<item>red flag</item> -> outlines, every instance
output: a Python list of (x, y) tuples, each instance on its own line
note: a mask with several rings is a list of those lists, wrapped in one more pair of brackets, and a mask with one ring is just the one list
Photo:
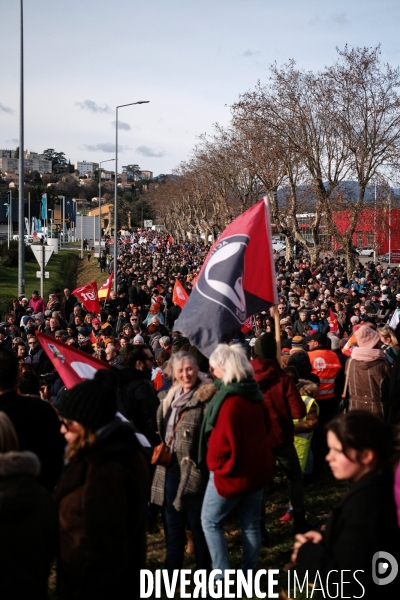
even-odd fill
[(92, 344), (92, 346), (96, 346), (94, 345), (96, 344), (98, 340), (95, 337), (92, 331), (91, 331), (89, 335), (89, 338)]
[(160, 389), (161, 388), (163, 384), (163, 380), (162, 371), (160, 370), (158, 370), (155, 377), (153, 381), (153, 386), (156, 391)]
[(242, 333), (246, 333), (252, 329), (252, 316), (250, 316), (244, 323), (241, 328)]
[(101, 287), (98, 292), (98, 297), (100, 300), (104, 300), (108, 299), (112, 286), (113, 276), (113, 272), (111, 272), (111, 273), (104, 284)]
[(330, 320), (330, 331), (333, 332), (339, 331), (339, 326), (336, 315), (335, 314), (332, 310), (332, 308), (330, 308), (330, 316), (329, 314)]
[(176, 304), (183, 308), (187, 301), (189, 296), (188, 295), (185, 290), (183, 286), (179, 281), (180, 280), (176, 279), (173, 291), (172, 301)]
[(48, 335), (37, 331), (36, 335), (44, 351), (47, 355), (59, 374), (65, 386), (69, 389), (87, 379), (93, 379), (96, 373), (100, 369), (110, 369), (109, 365), (103, 361), (93, 357), (82, 351), (67, 345)]
[(100, 314), (100, 306), (98, 297), (97, 282), (93, 281), (83, 286), (81, 286), (72, 291), (72, 294), (77, 296), (78, 298), (89, 312), (96, 314)]
[(242, 326), (248, 317), (264, 310), (277, 303), (277, 294), (272, 244), (272, 238), (268, 205), (266, 199), (262, 199), (234, 220), (225, 230), (211, 249), (196, 280), (196, 284), (185, 306), (175, 324), (174, 329), (180, 331), (190, 339), (208, 357), (219, 343), (230, 341)]

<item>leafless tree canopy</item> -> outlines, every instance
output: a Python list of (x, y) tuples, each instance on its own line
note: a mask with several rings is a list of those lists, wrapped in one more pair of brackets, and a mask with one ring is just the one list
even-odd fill
[[(175, 179), (169, 179), (152, 191), (152, 202), (164, 224), (180, 238), (188, 232), (216, 236), (232, 219), (255, 202), (262, 194), (269, 197), (273, 221), (278, 232), (288, 237), (288, 250), (296, 240), (308, 248), (314, 257), (322, 250), (321, 230), (345, 249), (350, 267), (353, 259), (352, 238), (372, 182), (378, 183), (381, 189), (397, 183), (393, 178), (399, 167), (400, 122), (400, 70), (380, 61), (380, 48), (346, 48), (338, 51), (336, 63), (317, 73), (300, 70), (293, 60), (283, 66), (271, 65), (267, 84), (258, 82), (254, 90), (243, 94), (231, 108), (232, 120), (227, 128), (215, 124), (213, 134), (201, 136), (189, 162), (181, 164), (175, 173)], [(306, 239), (302, 232), (300, 215), (312, 215), (309, 231), (311, 235)], [(339, 211), (346, 215), (346, 228), (339, 227), (335, 214)]]

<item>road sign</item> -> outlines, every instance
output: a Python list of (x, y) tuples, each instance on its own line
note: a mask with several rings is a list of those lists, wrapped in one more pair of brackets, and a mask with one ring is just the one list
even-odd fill
[(153, 222), (151, 221), (153, 220), (144, 220), (144, 227), (152, 227)]
[[(42, 271), (41, 273), (41, 271), (37, 271), (36, 273), (36, 277), (41, 278)], [(49, 272), (44, 271), (46, 272), (44, 272), (44, 277), (47, 278), (49, 278)]]
[(31, 244), (31, 248), (40, 267), (42, 264), (42, 250), (44, 250), (44, 266), (46, 266), (50, 258), (54, 251), (54, 247), (50, 246), (36, 245), (38, 246), (32, 245)]

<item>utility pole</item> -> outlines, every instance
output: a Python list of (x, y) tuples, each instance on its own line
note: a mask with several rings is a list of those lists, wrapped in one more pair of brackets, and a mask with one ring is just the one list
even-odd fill
[[(24, 65), (23, 42), (23, 0), (20, 0), (20, 108), (19, 131), (19, 190), (18, 213), (18, 295), (25, 295), (25, 251), (24, 228), (24, 149)], [(11, 202), (10, 209), (11, 211)], [(12, 220), (11, 225), (12, 228)]]

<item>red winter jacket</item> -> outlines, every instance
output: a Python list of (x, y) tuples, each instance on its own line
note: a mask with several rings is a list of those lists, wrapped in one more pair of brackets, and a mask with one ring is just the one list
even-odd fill
[(268, 415), (263, 403), (254, 403), (238, 395), (232, 395), (225, 400), (220, 409), (216, 423), (209, 437), (206, 461), (209, 470), (214, 472), (214, 483), (219, 495), (227, 498), (254, 491), (264, 487), (271, 478), (274, 467), (274, 460), (269, 439), (270, 424)]
[(306, 414), (306, 407), (292, 378), (281, 369), (275, 360), (261, 358), (257, 358), (251, 361), (254, 371), (254, 378), (259, 385), (264, 397), (264, 401), (269, 413), (271, 424), (270, 441), (273, 448), (293, 443), (294, 439), (294, 428), (293, 419), (302, 419)]

